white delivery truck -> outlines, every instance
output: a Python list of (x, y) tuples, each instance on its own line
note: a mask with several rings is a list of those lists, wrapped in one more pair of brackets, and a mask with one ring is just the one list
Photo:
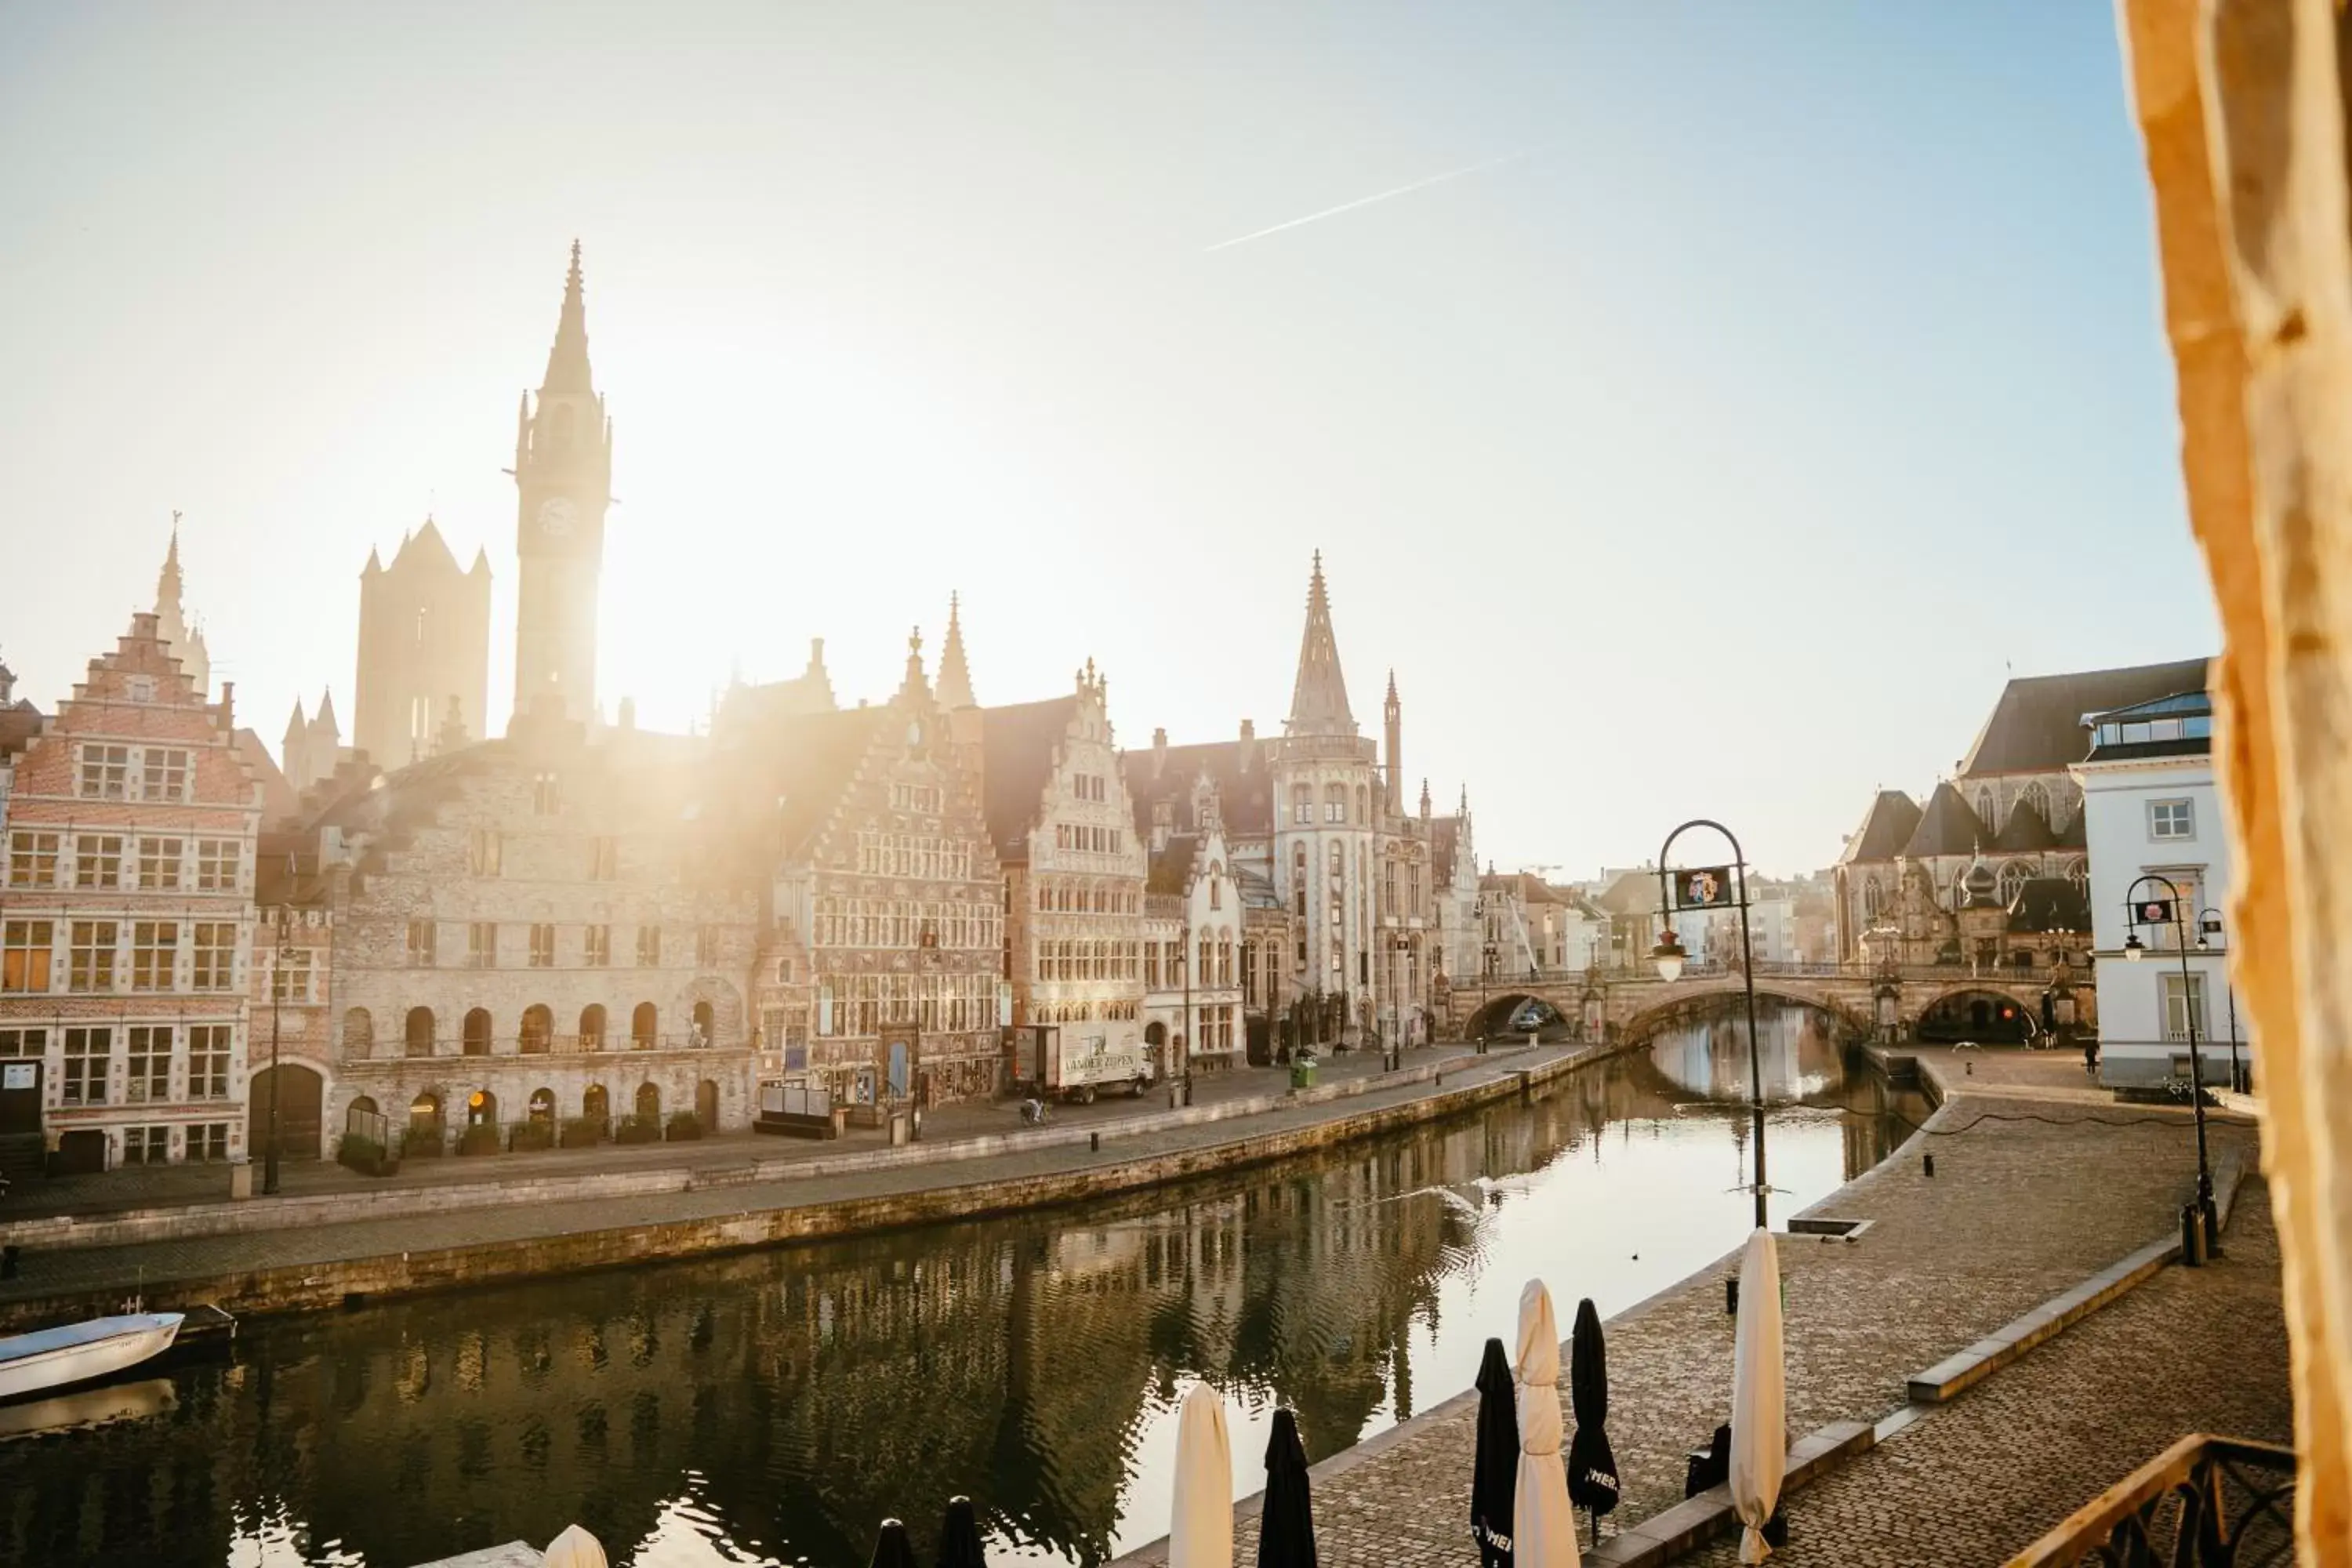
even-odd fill
[(1139, 1096), (1152, 1081), (1152, 1066), (1148, 1050), (1139, 1043), (1113, 1047), (1104, 1035), (1084, 1033), (1059, 1026), (1026, 1026), (1015, 1032), (1020, 1037), (1019, 1063), (1025, 1086), (1040, 1099), (1054, 1098), (1083, 1104), (1092, 1103), (1100, 1090), (1122, 1087)]

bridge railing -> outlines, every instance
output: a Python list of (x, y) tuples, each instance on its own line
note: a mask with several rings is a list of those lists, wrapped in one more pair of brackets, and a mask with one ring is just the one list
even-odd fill
[[(1816, 963), (1759, 961), (1752, 967), (1756, 976), (1872, 982), (1878, 980), (2044, 984), (2052, 977), (2047, 966), (1984, 965), (1959, 963), (1892, 965), (1850, 961)], [(1588, 984), (1662, 983), (1654, 966), (1646, 963), (1524, 971), (1485, 976), (1457, 984), (1457, 988), (1493, 992), (1534, 986), (1575, 986)], [(1739, 965), (1712, 961), (1685, 963), (1680, 979), (1686, 981), (1738, 976)]]
[(2296, 1458), (2291, 1447), (2193, 1433), (2108, 1489), (2011, 1561), (2027, 1568), (2067, 1568), (2080, 1563), (2132, 1564), (2162, 1563), (2215, 1568), (2235, 1563), (2283, 1561), (2293, 1552)]

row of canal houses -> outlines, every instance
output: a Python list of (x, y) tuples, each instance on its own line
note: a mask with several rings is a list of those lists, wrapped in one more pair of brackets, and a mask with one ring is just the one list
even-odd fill
[(140, 616), (51, 715), (15, 699), (0, 669), (0, 1163), (75, 1170), (259, 1157), (272, 1104), (286, 1153), (315, 1158), (354, 1130), (417, 1155), (740, 1129), (752, 1119), (762, 1084), (801, 1083), (851, 1106), (939, 1103), (1000, 1093), (1020, 1029), (1051, 1025), (1077, 1048), (1141, 1049), (1160, 1076), (1228, 1069), (1292, 1039), (1429, 1037), (1449, 974), (1475, 973), (1477, 879), (1468, 819), (1404, 804), (1401, 706), (1390, 680), (1385, 766), (1349, 709), (1318, 559), (1290, 719), (1281, 738), (1183, 746), (1117, 747), (1105, 677), (1088, 663), (1058, 699), (985, 709), (975, 700), (956, 609), (933, 680), (912, 637), (899, 689), (885, 701), (838, 706), (817, 643), (801, 678), (731, 689), (702, 734), (581, 722), (542, 701), (490, 741), (446, 724), (429, 755), (388, 773), (352, 752), (298, 796), (222, 689), (215, 700), (177, 621), (175, 542), (168, 603)]

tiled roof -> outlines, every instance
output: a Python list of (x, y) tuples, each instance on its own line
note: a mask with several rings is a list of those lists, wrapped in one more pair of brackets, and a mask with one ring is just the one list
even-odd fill
[(1922, 815), (1919, 806), (1904, 791), (1882, 790), (1875, 795), (1859, 827), (1853, 836), (1840, 859), (1844, 863), (1890, 861), (1899, 856), (1917, 827)]
[(239, 760), (246, 763), (263, 787), (263, 822), (278, 823), (294, 816), (299, 808), (299, 796), (257, 733), (250, 728), (237, 728), (233, 734), (233, 748)]
[(0, 760), (24, 751), (39, 732), (45, 716), (27, 700), (21, 700), (15, 703), (0, 707)]
[(740, 802), (758, 812), (772, 812), (783, 854), (790, 857), (799, 854), (836, 807), (858, 765), (886, 721), (898, 711), (893, 704), (786, 717), (730, 732), (722, 731), (719, 742), (723, 769), (737, 781)]
[(982, 748), (985, 773), (983, 813), (1001, 861), (1025, 861), (1028, 852), (1027, 835), (1040, 815), (1044, 795), (1052, 775), (1055, 754), (1076, 713), (1077, 699), (1073, 695), (1041, 701), (982, 709)]
[(2086, 715), (2128, 707), (2182, 692), (2205, 689), (2208, 660), (2200, 658), (2159, 664), (2011, 679), (1958, 770), (1963, 777), (1980, 773), (2059, 771), (2085, 758), (2090, 742), (2082, 721)]
[(1946, 781), (1938, 784), (1902, 854), (1909, 858), (1975, 854), (1987, 837), (1981, 822), (1967, 805), (1951, 783)]
[(1657, 871), (1651, 869), (1624, 871), (1592, 900), (1602, 910), (1615, 916), (1654, 914), (1659, 908), (1660, 894)]
[(2021, 800), (2012, 806), (2009, 819), (1992, 843), (1992, 849), (2004, 853), (2031, 853), (2055, 847), (2056, 840), (2042, 810), (2030, 800)]
[(1198, 826), (1192, 820), (1192, 784), (1203, 771), (1218, 786), (1222, 823), (1229, 837), (1265, 837), (1275, 829), (1272, 784), (1265, 744), (1252, 739), (1121, 752), (1121, 767), (1135, 807), (1137, 830), (1148, 836), (1152, 826), (1152, 805), (1163, 801), (1173, 804), (1172, 825), (1184, 830)]
[(1184, 892), (1202, 843), (1201, 836), (1192, 834), (1178, 834), (1171, 837), (1165, 847), (1151, 855), (1146, 888), (1147, 894), (1180, 895)]

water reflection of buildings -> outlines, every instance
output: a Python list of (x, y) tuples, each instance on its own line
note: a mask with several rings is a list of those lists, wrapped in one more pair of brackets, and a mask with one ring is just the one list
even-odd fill
[(894, 1513), (928, 1525), (958, 1491), (972, 1494), (1002, 1534), (1085, 1564), (1108, 1559), (1144, 1438), (1187, 1379), (1202, 1376), (1245, 1406), (1289, 1404), (1318, 1458), (1358, 1442), (1377, 1414), (1414, 1409), (1407, 1335), (1436, 1322), (1447, 1280), (1481, 1266), (1486, 1205), (1509, 1201), (1510, 1179), (1579, 1153), (1609, 1124), (1670, 1118), (1690, 1090), (1638, 1055), (1545, 1100), (1264, 1172), (1193, 1184), (1086, 1210), (451, 1296), (254, 1329), (236, 1365), (189, 1368), (160, 1414), (65, 1437), (0, 1444), (11, 1488), (0, 1519), (0, 1562), (221, 1563), (236, 1520), (299, 1520), (310, 1560), (408, 1563), (520, 1535), (542, 1542), (575, 1519), (623, 1551), (696, 1520), (748, 1555), (844, 1566), (865, 1562), (875, 1521)]

